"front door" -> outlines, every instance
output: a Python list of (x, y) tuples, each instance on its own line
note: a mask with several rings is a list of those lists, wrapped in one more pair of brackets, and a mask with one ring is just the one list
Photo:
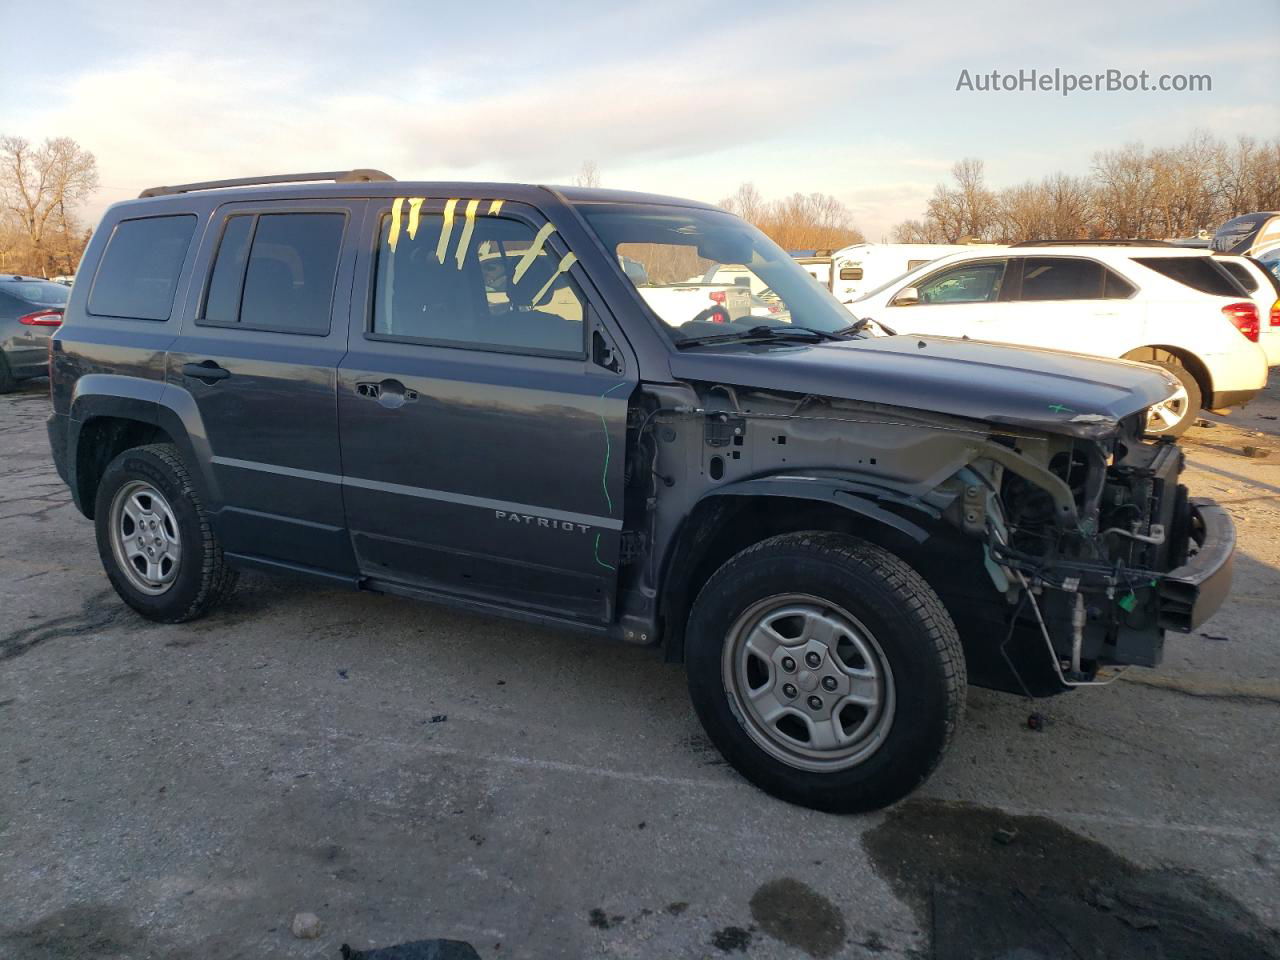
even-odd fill
[(634, 363), (625, 363), (627, 376), (592, 362), (587, 349), (597, 329), (618, 346), (623, 341), (605, 325), (603, 306), (553, 226), (533, 208), (492, 198), (404, 198), (371, 204), (358, 269), (348, 353), (339, 368), (338, 396), (346, 509), (360, 572), (373, 580), (578, 621), (602, 623), (610, 620), (623, 517), (623, 475), (628, 398), (635, 384)]
[(167, 377), (177, 408), (192, 406), (187, 430), (212, 465), (210, 507), (216, 529), (227, 553), (263, 561), (353, 575), (350, 541), (344, 527), (336, 400), (337, 364), (345, 351), (355, 245), (366, 201), (341, 199), (227, 204), (217, 209), (200, 254), (180, 335), (169, 351)]
[(1008, 263), (1003, 257), (965, 262), (944, 267), (914, 282), (918, 300), (906, 303), (898, 291), (876, 318), (898, 333), (925, 334), (986, 340), (996, 338), (992, 335), (1004, 321), (1009, 305), (1003, 298)]

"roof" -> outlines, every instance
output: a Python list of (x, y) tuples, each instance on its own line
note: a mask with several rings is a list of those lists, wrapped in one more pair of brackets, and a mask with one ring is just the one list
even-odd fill
[(380, 171), (371, 169), (315, 173), (279, 174), (153, 187), (143, 191), (140, 200), (190, 195), (255, 199), (346, 196), (428, 196), (441, 197), (500, 194), (514, 200), (536, 204), (550, 193), (574, 204), (597, 203), (642, 203), (720, 209), (702, 202), (656, 194), (589, 187), (539, 185), (520, 183), (448, 181), (399, 181)]

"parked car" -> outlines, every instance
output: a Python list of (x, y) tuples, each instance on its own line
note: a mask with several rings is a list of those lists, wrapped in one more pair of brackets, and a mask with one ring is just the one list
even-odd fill
[(1222, 253), (1245, 255), (1255, 255), (1259, 252), (1280, 246), (1280, 211), (1251, 213), (1231, 219), (1218, 228), (1211, 243), (1212, 249)]
[(1214, 257), (1232, 276), (1256, 305), (1260, 319), (1260, 331), (1259, 344), (1265, 352), (1269, 366), (1280, 365), (1280, 278), (1262, 262), (1254, 257), (1219, 254)]
[[(1043, 695), (1106, 679), (1113, 665), (1159, 663), (1166, 630), (1193, 630), (1220, 605), (1230, 585), (1234, 535), (1229, 515), (1212, 501), (1187, 499), (1178, 445), (1141, 439), (1146, 412), (1178, 389), (1177, 377), (1153, 366), (952, 339), (861, 336), (842, 306), (763, 233), (720, 209), (688, 201), (598, 189), (398, 182), (373, 170), (161, 187), (110, 208), (92, 236), (52, 351), (50, 448), (78, 509), (94, 522), (101, 561), (119, 597), (146, 618), (172, 624), (203, 616), (232, 590), (239, 569), (285, 572), (660, 648), (687, 669), (691, 699), (711, 739), (741, 774), (782, 799), (832, 811), (869, 810), (907, 795), (937, 766), (962, 717), (967, 682)], [(788, 318), (672, 324), (655, 312), (623, 257), (654, 267), (697, 260), (751, 265)]]
[(1259, 251), (1254, 259), (1270, 273), (1275, 279), (1280, 280), (1280, 246), (1267, 250)]
[(1190, 426), (1201, 408), (1217, 410), (1244, 405), (1266, 385), (1268, 360), (1260, 345), (1262, 324), (1269, 321), (1226, 269), (1206, 250), (1179, 248), (1154, 242), (1117, 242), (1109, 244), (1026, 243), (995, 251), (975, 248), (939, 259), (885, 285), (849, 306), (854, 314), (896, 332), (955, 336), (1155, 363), (1178, 377), (1180, 388), (1174, 397), (1152, 408), (1147, 429), (1152, 433), (1178, 436)]
[(21, 380), (47, 375), (49, 343), (52, 332), (60, 325), (69, 293), (68, 287), (39, 278), (17, 275), (0, 276), (0, 393), (11, 392)]

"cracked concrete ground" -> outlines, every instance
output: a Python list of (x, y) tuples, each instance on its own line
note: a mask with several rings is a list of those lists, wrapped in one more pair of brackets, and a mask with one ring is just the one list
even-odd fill
[[(1046, 934), (1027, 957), (1083, 956), (1087, 939), (1113, 929), (1131, 956), (1268, 956), (1280, 921), (1280, 589), (1280, 429), (1280, 378), (1248, 412), (1187, 436), (1192, 492), (1227, 502), (1241, 534), (1235, 590), (1227, 606), (1195, 635), (1170, 637), (1164, 666), (1042, 704), (1052, 721), (1040, 734), (1026, 729), (1027, 705), (1017, 698), (972, 690), (966, 724), (941, 768), (917, 796), (889, 813), (839, 818), (783, 805), (747, 785), (725, 766), (702, 735), (686, 699), (682, 671), (650, 653), (394, 599), (248, 576), (229, 605), (204, 621), (172, 628), (146, 623), (118, 603), (99, 567), (91, 524), (76, 513), (50, 462), (43, 423), (49, 409), (42, 380), (0, 400), (0, 906), (0, 957), (337, 957), (342, 942), (361, 949), (438, 936), (470, 941), (482, 957), (948, 956), (958, 929), (983, 927), (1009, 884)], [(288, 924), (298, 910), (321, 917), (319, 940), (294, 940)], [(943, 885), (958, 880), (994, 892), (940, 900)], [(1150, 890), (1162, 877), (1177, 885), (1177, 911)], [(1243, 444), (1273, 446), (1270, 459), (1244, 459)], [(1159, 940), (1187, 928), (1213, 941)]]

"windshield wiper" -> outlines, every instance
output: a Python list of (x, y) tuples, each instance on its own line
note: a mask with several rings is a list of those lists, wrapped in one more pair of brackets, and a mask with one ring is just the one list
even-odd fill
[(844, 335), (805, 327), (788, 325), (779, 327), (764, 325), (758, 325), (747, 330), (704, 337), (686, 339), (674, 342), (677, 349), (684, 349), (695, 346), (733, 342), (765, 341), (774, 340), (806, 342), (840, 341), (848, 338)]

